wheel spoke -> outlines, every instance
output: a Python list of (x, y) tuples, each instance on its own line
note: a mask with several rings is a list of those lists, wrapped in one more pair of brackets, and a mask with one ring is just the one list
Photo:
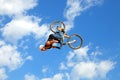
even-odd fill
[[(83, 42), (82, 38), (80, 38), (82, 37), (76, 34), (73, 34), (73, 36), (72, 34), (68, 40), (68, 42), (72, 42), (73, 43), (70, 43), (68, 44), (70, 48), (74, 49), (78, 49), (82, 46)], [(76, 41), (74, 42), (72, 41)]]
[(51, 23), (50, 26), (50, 30), (55, 33), (56, 31), (57, 33), (57, 26), (58, 26), (65, 29), (65, 24), (63, 22), (59, 21), (55, 21)]

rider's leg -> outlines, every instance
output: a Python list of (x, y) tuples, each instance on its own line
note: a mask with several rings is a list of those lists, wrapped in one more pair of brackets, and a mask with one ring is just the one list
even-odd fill
[(60, 41), (56, 40), (53, 39), (52, 42), (52, 48), (56, 48), (59, 49), (61, 48), (55, 45), (54, 44), (54, 43), (58, 43)]
[(58, 43), (60, 44), (59, 48), (60, 50), (63, 44), (63, 40), (61, 38)]
[(52, 48), (55, 48), (60, 49), (60, 47), (56, 46), (52, 46)]
[(58, 43), (58, 40), (52, 39), (52, 41), (51, 39), (52, 43)]
[(60, 49), (62, 46), (61, 46), (63, 43), (62, 39), (55, 34), (52, 34), (48, 37), (50, 37), (51, 40), (52, 38), (52, 42), (55, 43), (59, 43), (60, 45), (60, 47), (57, 46), (55, 47)]

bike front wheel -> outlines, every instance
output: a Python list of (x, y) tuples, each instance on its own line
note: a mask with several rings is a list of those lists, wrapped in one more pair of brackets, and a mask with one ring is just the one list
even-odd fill
[(57, 30), (57, 26), (58, 26), (65, 29), (65, 24), (62, 22), (58, 20), (59, 21), (55, 21), (50, 24), (50, 30), (55, 33), (59, 30)]
[(68, 38), (67, 42), (69, 47), (73, 49), (77, 49), (81, 48), (82, 44), (83, 44), (83, 40), (81, 36), (77, 34), (73, 34)]

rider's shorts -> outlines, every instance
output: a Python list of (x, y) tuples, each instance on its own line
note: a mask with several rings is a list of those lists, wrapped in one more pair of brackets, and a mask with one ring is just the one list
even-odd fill
[(58, 41), (60, 43), (61, 42), (61, 38), (59, 37), (55, 34), (50, 34), (48, 40), (49, 41), (53, 39)]

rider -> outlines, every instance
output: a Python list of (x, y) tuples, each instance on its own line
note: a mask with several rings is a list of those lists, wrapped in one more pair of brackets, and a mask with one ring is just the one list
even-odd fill
[(66, 38), (70, 37), (65, 33), (65, 29), (60, 27), (61, 26), (57, 26), (57, 30), (59, 30), (53, 34), (50, 34), (48, 39), (46, 43), (43, 47), (39, 48), (42, 50), (40, 51), (44, 51), (51, 48), (56, 48), (60, 49), (62, 47), (54, 46), (53, 47), (53, 43), (59, 43), (61, 45), (66, 45), (62, 43), (62, 39), (63, 41), (64, 37), (68, 37)]

